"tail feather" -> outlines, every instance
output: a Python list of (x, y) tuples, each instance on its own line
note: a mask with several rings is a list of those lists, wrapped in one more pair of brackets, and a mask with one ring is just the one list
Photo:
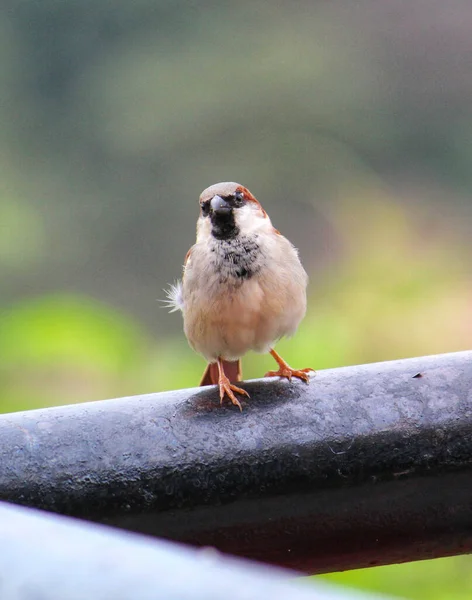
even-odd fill
[[(241, 359), (236, 361), (222, 361), (225, 374), (232, 383), (242, 380), (242, 374)], [(201, 379), (200, 386), (204, 386), (218, 384), (219, 376), (218, 366), (217, 363), (209, 363), (207, 366)]]

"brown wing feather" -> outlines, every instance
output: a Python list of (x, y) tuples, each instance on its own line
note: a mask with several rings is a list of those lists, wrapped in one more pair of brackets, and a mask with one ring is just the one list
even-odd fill
[[(242, 374), (241, 359), (236, 361), (223, 361), (223, 366), (225, 374), (232, 383), (242, 380)], [(218, 384), (219, 376), (218, 366), (217, 363), (211, 363), (207, 365), (201, 380), (200, 386), (204, 386)]]
[(184, 260), (184, 268), (187, 262), (190, 257), (192, 250), (193, 247), (191, 247), (186, 254)]

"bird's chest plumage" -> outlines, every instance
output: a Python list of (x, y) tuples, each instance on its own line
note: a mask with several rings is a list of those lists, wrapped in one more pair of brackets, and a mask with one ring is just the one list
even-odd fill
[(238, 236), (237, 238), (226, 240), (220, 240), (212, 239), (209, 245), (208, 262), (208, 270), (214, 275), (217, 282), (223, 285), (231, 285), (239, 288), (243, 283), (258, 274), (263, 266), (264, 262), (264, 256), (257, 237), (252, 237)]
[(245, 354), (249, 350), (266, 351), (272, 342), (283, 335), (291, 332), (304, 314), (305, 290), (306, 282), (303, 277), (297, 277), (293, 270), (299, 262), (294, 250), (287, 242), (286, 251), (274, 255), (266, 242), (256, 235), (251, 237), (240, 236), (230, 240), (206, 240), (204, 244), (197, 243), (192, 249), (190, 258), (185, 270), (183, 282), (184, 310), (184, 329), (191, 346), (211, 361), (219, 356), (228, 360), (234, 360)]
[(184, 273), (184, 329), (191, 345), (210, 360), (220, 355), (230, 358), (242, 356), (253, 344), (260, 318), (263, 301), (263, 292), (259, 281), (264, 268), (265, 256), (256, 237), (250, 238), (241, 236), (231, 240), (212, 240), (203, 248), (193, 248), (191, 259), (191, 263)]

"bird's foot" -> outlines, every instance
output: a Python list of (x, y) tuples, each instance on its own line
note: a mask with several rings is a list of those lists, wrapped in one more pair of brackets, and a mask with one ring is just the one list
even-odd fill
[(315, 373), (314, 369), (308, 368), (299, 370), (293, 369), (288, 365), (280, 366), (280, 368), (276, 371), (270, 371), (265, 374), (265, 377), (281, 377), (286, 378), (290, 381), (294, 377), (298, 378), (308, 383), (310, 378), (309, 373)]
[(222, 404), (225, 395), (227, 395), (231, 401), (233, 405), (238, 406), (242, 413), (242, 407), (239, 401), (236, 397), (233, 392), (250, 397), (247, 391), (232, 384), (228, 378), (223, 374), (221, 374), (218, 381), (220, 396), (220, 404)]
[(279, 365), (279, 369), (276, 371), (270, 371), (265, 374), (265, 377), (280, 377), (287, 378), (290, 382), (293, 376), (294, 377), (298, 378), (308, 383), (310, 378), (309, 373), (315, 374), (315, 371), (311, 368), (307, 368), (298, 370), (296, 369), (292, 369), (274, 349), (270, 349), (270, 353)]

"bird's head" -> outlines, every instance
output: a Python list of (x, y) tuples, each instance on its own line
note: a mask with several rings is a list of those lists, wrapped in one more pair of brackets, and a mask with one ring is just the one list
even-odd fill
[(197, 238), (205, 237), (210, 235), (219, 240), (228, 240), (236, 237), (241, 234), (248, 235), (265, 226), (270, 226), (270, 221), (266, 213), (260, 204), (247, 188), (235, 182), (220, 182), (205, 189), (200, 196), (200, 214), (197, 226)]

